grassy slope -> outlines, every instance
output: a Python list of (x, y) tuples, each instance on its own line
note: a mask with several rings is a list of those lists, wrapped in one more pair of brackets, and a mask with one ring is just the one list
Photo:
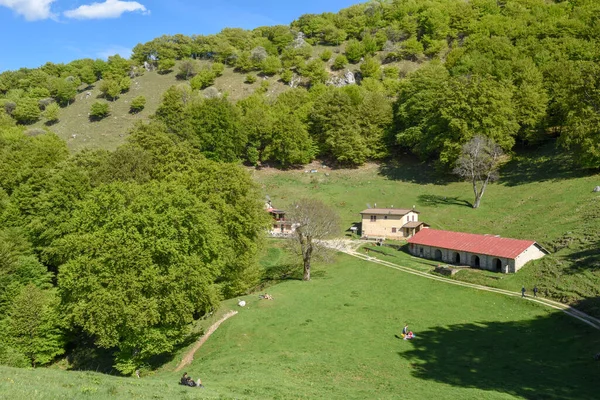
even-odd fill
[[(256, 295), (244, 297), (249, 305), (220, 327), (196, 355), (195, 362), (187, 370), (192, 377), (200, 376), (207, 387), (203, 391), (176, 386), (178, 373), (164, 371), (141, 380), (117, 378), (90, 373), (68, 373), (50, 370), (39, 370), (32, 374), (25, 370), (0, 368), (0, 392), (11, 398), (144, 398), (197, 398), (201, 396), (227, 398), (325, 398), (329, 399), (370, 398), (508, 399), (513, 398), (576, 399), (596, 399), (595, 377), (600, 366), (590, 357), (600, 344), (600, 337), (588, 327), (570, 319), (560, 313), (523, 300), (434, 282), (340, 255), (338, 262), (325, 268), (317, 267), (311, 283), (290, 280), (269, 289), (275, 301), (258, 300)], [(405, 320), (419, 337), (411, 342), (395, 339)], [(224, 307), (233, 307), (235, 300), (227, 302)]]
[[(109, 103), (111, 115), (103, 120), (91, 122), (88, 117), (91, 105), (96, 101), (106, 101), (100, 98), (101, 93), (97, 88), (100, 82), (96, 83), (93, 87), (78, 94), (74, 103), (60, 110), (59, 122), (49, 128), (66, 141), (71, 151), (78, 151), (84, 148), (99, 148), (113, 150), (123, 143), (128, 131), (137, 120), (147, 120), (156, 110), (159, 105), (163, 93), (172, 85), (188, 82), (176, 79), (177, 66), (173, 72), (162, 75), (155, 72), (147, 72), (143, 75), (133, 79), (130, 91), (121, 95), (118, 99)], [(246, 74), (235, 73), (232, 68), (226, 68), (222, 76), (216, 79), (214, 85), (221, 93), (225, 93), (234, 101), (248, 96), (260, 87), (261, 78), (253, 84), (244, 84)], [(136, 96), (146, 96), (146, 108), (138, 114), (129, 114), (130, 101)], [(268, 78), (270, 84), (268, 96), (275, 96), (287, 87), (275, 77)], [(196, 61), (200, 67), (207, 63), (203, 61)], [(43, 127), (41, 121), (31, 127)], [(87, 91), (92, 93), (91, 97), (86, 98)]]
[(359, 212), (367, 207), (367, 203), (381, 207), (411, 208), (414, 204), (421, 213), (420, 219), (435, 228), (536, 240), (554, 252), (554, 256), (530, 264), (517, 274), (498, 279), (498, 275), (472, 270), (461, 272), (458, 278), (474, 282), (517, 290), (524, 284), (530, 288), (537, 283), (547, 295), (573, 304), (585, 298), (596, 300), (582, 305), (582, 309), (600, 316), (600, 307), (597, 300), (600, 294), (600, 196), (591, 189), (598, 184), (598, 175), (591, 175), (577, 169), (554, 150), (554, 144), (550, 143), (538, 150), (517, 156), (502, 169), (500, 182), (489, 186), (479, 209), (472, 209), (473, 193), (469, 183), (455, 182), (435, 175), (428, 166), (409, 160), (393, 165), (378, 166), (373, 164), (356, 170), (334, 170), (318, 167), (319, 172), (312, 174), (301, 170), (285, 172), (272, 170), (254, 171), (255, 179), (262, 184), (264, 192), (270, 196), (276, 207), (283, 208), (297, 198), (305, 196), (319, 198), (335, 207), (341, 215), (346, 229), (360, 220)]

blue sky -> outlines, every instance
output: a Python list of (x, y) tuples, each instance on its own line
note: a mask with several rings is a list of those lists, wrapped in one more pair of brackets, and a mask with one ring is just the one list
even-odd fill
[(263, 25), (288, 24), (301, 15), (307, 13), (334, 12), (365, 0), (305, 0), (301, 1), (277, 0), (209, 0), (171, 0), (167, 1), (147, 0), (132, 1), (124, 0), (0, 0), (0, 37), (2, 41), (0, 57), (0, 71), (17, 69), (22, 67), (35, 68), (49, 61), (56, 63), (67, 62), (81, 58), (105, 58), (109, 55), (118, 54), (128, 58), (131, 49), (138, 43), (145, 42), (164, 34), (214, 34), (225, 27), (239, 27), (249, 29)]

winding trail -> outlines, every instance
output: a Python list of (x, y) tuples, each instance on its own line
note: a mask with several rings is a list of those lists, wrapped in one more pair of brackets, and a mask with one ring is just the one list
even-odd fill
[(216, 330), (224, 321), (237, 314), (237, 311), (228, 311), (222, 318), (212, 325), (210, 327), (205, 333), (196, 343), (193, 348), (189, 350), (175, 369), (175, 373), (181, 371), (185, 366), (189, 365), (192, 361), (195, 353), (206, 341)]
[[(324, 241), (326, 246), (357, 258), (382, 265), (399, 271), (450, 284), (481, 290), (497, 293), (508, 296), (521, 297), (521, 293), (517, 292), (470, 283), (464, 282), (442, 277), (419, 271), (360, 253), (356, 250), (363, 242), (337, 241)], [(535, 302), (561, 311), (570, 316), (579, 320), (596, 329), (600, 330), (600, 320), (568, 305), (548, 299), (539, 297), (525, 297), (525, 300)]]

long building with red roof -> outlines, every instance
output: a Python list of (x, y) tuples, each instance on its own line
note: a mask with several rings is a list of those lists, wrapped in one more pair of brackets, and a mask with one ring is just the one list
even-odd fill
[(549, 253), (535, 241), (504, 238), (492, 235), (485, 235), (430, 229), (426, 228), (421, 230), (408, 240), (409, 250), (413, 255), (426, 258), (459, 265), (465, 265), (505, 273), (512, 273), (516, 272), (529, 261), (540, 258)]

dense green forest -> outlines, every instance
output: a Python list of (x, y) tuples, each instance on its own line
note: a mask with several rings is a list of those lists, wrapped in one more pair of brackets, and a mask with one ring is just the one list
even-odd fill
[[(17, 366), (45, 365), (69, 350), (73, 358), (85, 360), (102, 348), (113, 354), (116, 368), (127, 375), (186, 340), (190, 322), (210, 312), (220, 300), (244, 292), (257, 283), (260, 277), (257, 261), (266, 224), (259, 191), (239, 162), (292, 167), (320, 158), (345, 166), (359, 166), (367, 161), (401, 157), (408, 152), (437, 165), (442, 171), (451, 171), (464, 144), (477, 135), (490, 137), (508, 153), (518, 144), (529, 146), (557, 137), (563, 151), (587, 168), (600, 169), (600, 3), (594, 0), (549, 1), (545, 0), (399, 0), (358, 4), (335, 14), (303, 15), (289, 26), (260, 27), (251, 31), (229, 28), (210, 36), (167, 35), (135, 47), (130, 61), (115, 55), (106, 61), (88, 59), (0, 73), (0, 363)], [(71, 107), (77, 96), (95, 84), (108, 102), (92, 106), (89, 119), (106, 117), (109, 104), (131, 88), (132, 78), (153, 71), (177, 74), (180, 83), (166, 91), (154, 116), (130, 131), (127, 144), (112, 152), (93, 149), (70, 155), (64, 142), (48, 131), (60, 117), (60, 108)], [(267, 95), (266, 83), (250, 96), (235, 102), (210, 87), (225, 68), (233, 68), (248, 80), (277, 75), (289, 88), (276, 97)], [(47, 129), (26, 129), (39, 120), (46, 121)], [(132, 106), (132, 111), (144, 109), (143, 97)]]

